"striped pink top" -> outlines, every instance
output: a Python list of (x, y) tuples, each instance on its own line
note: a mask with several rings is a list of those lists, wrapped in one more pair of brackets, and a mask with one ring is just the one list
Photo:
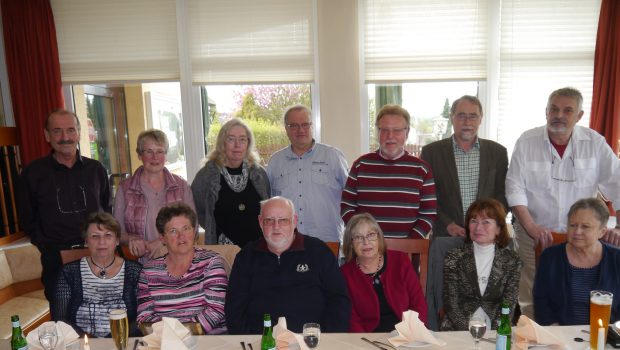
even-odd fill
[(207, 334), (217, 334), (226, 332), (224, 313), (225, 296), (228, 282), (222, 258), (216, 252), (195, 248), (194, 258), (187, 272), (180, 278), (171, 277), (167, 270), (165, 260), (166, 256), (154, 259), (146, 263), (140, 275), (138, 286), (138, 323), (160, 321), (162, 317), (170, 317), (175, 318), (182, 322), (199, 322)]

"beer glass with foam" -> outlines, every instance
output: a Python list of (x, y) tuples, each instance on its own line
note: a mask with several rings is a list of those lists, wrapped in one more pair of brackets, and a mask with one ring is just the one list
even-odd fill
[[(611, 292), (599, 290), (592, 290), (590, 293), (590, 349), (597, 350), (599, 329), (602, 328), (604, 333), (604, 343), (607, 337), (608, 326), (610, 319), (611, 307), (613, 299), (613, 295)], [(599, 318), (603, 322), (599, 325)]]
[(110, 326), (112, 338), (115, 344), (117, 350), (126, 350), (128, 341), (128, 332), (129, 334), (127, 312), (123, 309), (110, 310), (109, 316)]

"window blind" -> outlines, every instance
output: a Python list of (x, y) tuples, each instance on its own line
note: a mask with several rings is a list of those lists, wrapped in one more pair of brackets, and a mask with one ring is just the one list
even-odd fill
[(314, 80), (314, 58), (313, 7), (312, 0), (209, 0), (188, 0), (189, 47), (193, 74), (193, 82), (199, 84), (258, 83), (299, 82), (310, 82)]
[(179, 67), (177, 55), (177, 44), (175, 2), (168, 0), (51, 0), (57, 34), (62, 79), (64, 83), (127, 81), (179, 80)]
[(363, 48), (364, 74), (366, 83), (374, 83), (434, 80), (478, 80), (486, 78), (487, 32), (487, 0), (363, 0)]
[(546, 123), (545, 110), (549, 94), (554, 90), (567, 86), (575, 87), (582, 92), (584, 99), (583, 107), (584, 116), (578, 124), (588, 126), (592, 95), (593, 63), (600, 4), (600, 0), (565, 0), (560, 3), (554, 0), (503, 0), (501, 10), (501, 24), (498, 140), (511, 150), (520, 134), (534, 125), (540, 126)]

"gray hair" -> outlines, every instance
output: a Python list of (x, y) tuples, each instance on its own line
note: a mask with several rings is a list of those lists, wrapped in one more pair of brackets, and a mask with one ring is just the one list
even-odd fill
[(475, 105), (479, 108), (481, 118), (483, 115), (483, 110), (482, 105), (480, 101), (476, 96), (468, 95), (463, 95), (463, 96), (454, 101), (452, 105), (451, 106), (450, 112), (450, 116), (454, 116), (458, 104), (463, 101), (467, 101)]
[(136, 152), (141, 155), (144, 150), (144, 145), (147, 139), (151, 139), (153, 141), (157, 144), (164, 147), (166, 153), (168, 152), (169, 146), (169, 142), (167, 136), (163, 131), (156, 129), (148, 129), (143, 131), (138, 135)]
[(269, 203), (276, 200), (283, 201), (290, 207), (291, 213), (293, 216), (295, 213), (295, 206), (293, 202), (287, 198), (279, 196), (275, 196), (264, 200), (260, 202), (260, 214), (262, 217), (263, 213), (263, 208)]
[(578, 210), (583, 210), (587, 209), (591, 210), (594, 214), (596, 218), (601, 224), (601, 226), (606, 226), (610, 215), (609, 210), (605, 203), (601, 200), (597, 198), (592, 197), (590, 198), (584, 198), (577, 201), (570, 207), (567, 217), (568, 221)]
[(577, 103), (578, 111), (576, 112), (582, 112), (583, 97), (580, 91), (575, 88), (571, 87), (565, 87), (554, 91), (550, 94), (548, 99), (547, 108), (549, 108), (551, 102), (555, 97), (562, 96), (571, 98), (575, 99)]
[(404, 118), (406, 122), (406, 128), (409, 129), (410, 127), (410, 120), (411, 118), (409, 112), (401, 106), (394, 104), (385, 104), (378, 113), (376, 119), (375, 123), (375, 127), (378, 127), (381, 119), (386, 115), (396, 115), (400, 116)]
[(307, 106), (299, 104), (298, 105), (294, 105), (290, 107), (285, 111), (283, 119), (284, 121), (285, 127), (288, 123), (288, 120), (290, 113), (298, 111), (302, 111), (306, 112), (307, 115), (310, 119), (311, 114), (311, 110)]
[(226, 161), (225, 147), (226, 139), (230, 130), (236, 126), (240, 126), (244, 128), (248, 139), (248, 143), (246, 157), (249, 166), (258, 165), (260, 164), (260, 156), (256, 150), (254, 136), (248, 125), (238, 118), (232, 118), (223, 125), (222, 126), (218, 134), (215, 147), (209, 154), (207, 160), (210, 161), (214, 161), (219, 167), (223, 167)]

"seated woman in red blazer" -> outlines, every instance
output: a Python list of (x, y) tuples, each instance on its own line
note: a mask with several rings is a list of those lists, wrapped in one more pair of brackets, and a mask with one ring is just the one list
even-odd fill
[(372, 215), (363, 212), (351, 218), (346, 226), (343, 241), (343, 253), (347, 262), (340, 268), (347, 283), (352, 306), (352, 313), (350, 321), (350, 332), (389, 332), (393, 330), (396, 323), (400, 322), (404, 311), (413, 310), (419, 313), (420, 320), (426, 323), (427, 319), (427, 305), (416, 273), (408, 256), (404, 253), (387, 250), (382, 231)]

